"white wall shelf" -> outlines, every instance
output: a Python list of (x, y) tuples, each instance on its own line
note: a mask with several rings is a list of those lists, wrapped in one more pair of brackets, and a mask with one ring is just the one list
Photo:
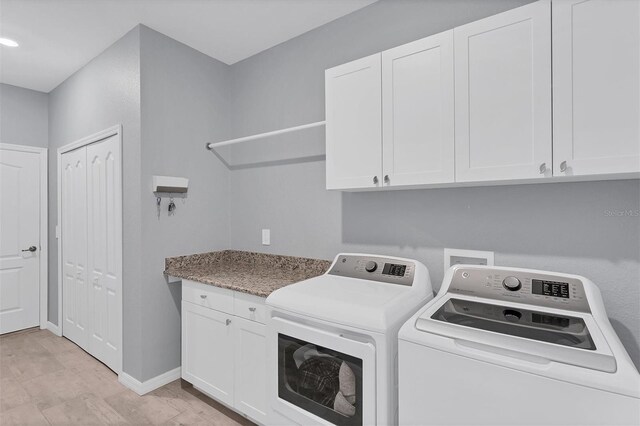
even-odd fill
[(316, 122), (282, 129), (264, 133), (257, 134), (253, 135), (229, 140), (222, 141), (214, 143), (209, 143), (205, 144), (206, 149), (211, 150), (218, 147), (230, 145), (269, 137), (288, 133), (301, 130), (322, 126), (327, 122), (323, 121)]

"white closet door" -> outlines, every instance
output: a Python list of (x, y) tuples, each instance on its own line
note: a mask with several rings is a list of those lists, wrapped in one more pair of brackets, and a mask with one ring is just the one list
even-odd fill
[(88, 259), (89, 296), (88, 301), (90, 312), (89, 352), (115, 371), (120, 371), (122, 322), (122, 304), (121, 243), (122, 237), (120, 147), (118, 136), (114, 135), (103, 141), (89, 145), (87, 149)]
[(607, 173), (640, 172), (640, 0), (553, 0), (554, 143), (554, 175), (587, 175)]
[(551, 175), (552, 148), (551, 75), (551, 10), (549, 1), (540, 1), (474, 22), (454, 29), (455, 57), (455, 123), (456, 181), (480, 181), (540, 178)]
[(382, 56), (383, 118), (383, 154), (384, 186), (413, 185), (454, 182), (454, 64), (453, 29), (383, 52)]
[(86, 350), (88, 333), (87, 278), (87, 207), (86, 148), (83, 147), (61, 155), (61, 218), (63, 301), (63, 335), (71, 340)]
[(382, 185), (382, 153), (381, 144), (382, 138), (381, 119), (381, 54), (378, 53), (325, 71), (326, 105), (326, 184), (328, 189), (375, 188)]

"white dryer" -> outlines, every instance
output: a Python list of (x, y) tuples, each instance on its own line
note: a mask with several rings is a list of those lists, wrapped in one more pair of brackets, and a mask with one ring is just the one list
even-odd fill
[(405, 425), (640, 425), (640, 376), (608, 320), (598, 288), (586, 278), (574, 275), (514, 268), (458, 265), (447, 270), (441, 289), (435, 299), (406, 322), (399, 332), (399, 423)]
[(402, 324), (434, 295), (427, 268), (419, 262), (408, 259), (358, 254), (339, 254), (326, 274), (279, 289), (268, 297), (266, 303), (269, 309), (267, 332), (268, 392), (273, 410), (269, 414), (269, 423), (274, 424), (367, 426), (397, 424), (397, 334)]

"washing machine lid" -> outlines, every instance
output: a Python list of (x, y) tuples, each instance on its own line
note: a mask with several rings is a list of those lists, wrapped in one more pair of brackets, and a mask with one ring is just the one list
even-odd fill
[(275, 291), (267, 298), (266, 303), (273, 308), (337, 324), (375, 332), (384, 333), (393, 328), (398, 328), (427, 301), (434, 297), (427, 268), (416, 260), (395, 257), (353, 253), (342, 253), (337, 255), (330, 269), (323, 275), (284, 287)]
[(373, 281), (325, 274), (321, 276), (309, 279), (277, 290), (268, 297), (267, 304), (271, 307), (309, 317), (360, 329), (383, 333), (407, 316), (408, 311), (417, 310), (426, 301), (427, 293), (421, 295), (408, 286), (387, 284)]
[(415, 324), (416, 330), (448, 337), (464, 342), (470, 342), (530, 355), (557, 362), (609, 372), (616, 372), (616, 362), (612, 352), (592, 316), (588, 313), (566, 312), (555, 309), (537, 309), (529, 305), (505, 302), (455, 294), (447, 294), (418, 317)]
[(516, 336), (533, 340), (571, 347), (589, 350), (595, 350), (596, 348), (590, 333), (583, 319), (575, 316), (551, 314), (527, 309), (517, 309), (507, 306), (460, 299), (451, 297), (430, 317), (435, 320), (512, 336)]

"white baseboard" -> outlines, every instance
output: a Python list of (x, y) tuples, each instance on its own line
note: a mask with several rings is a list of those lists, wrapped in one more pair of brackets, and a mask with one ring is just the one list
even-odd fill
[(47, 326), (46, 328), (53, 333), (58, 336), (62, 336), (62, 332), (60, 327), (56, 325), (49, 321), (47, 322)]
[(141, 382), (124, 372), (120, 373), (118, 379), (120, 383), (142, 396), (181, 377), (181, 366), (152, 378), (143, 382)]

